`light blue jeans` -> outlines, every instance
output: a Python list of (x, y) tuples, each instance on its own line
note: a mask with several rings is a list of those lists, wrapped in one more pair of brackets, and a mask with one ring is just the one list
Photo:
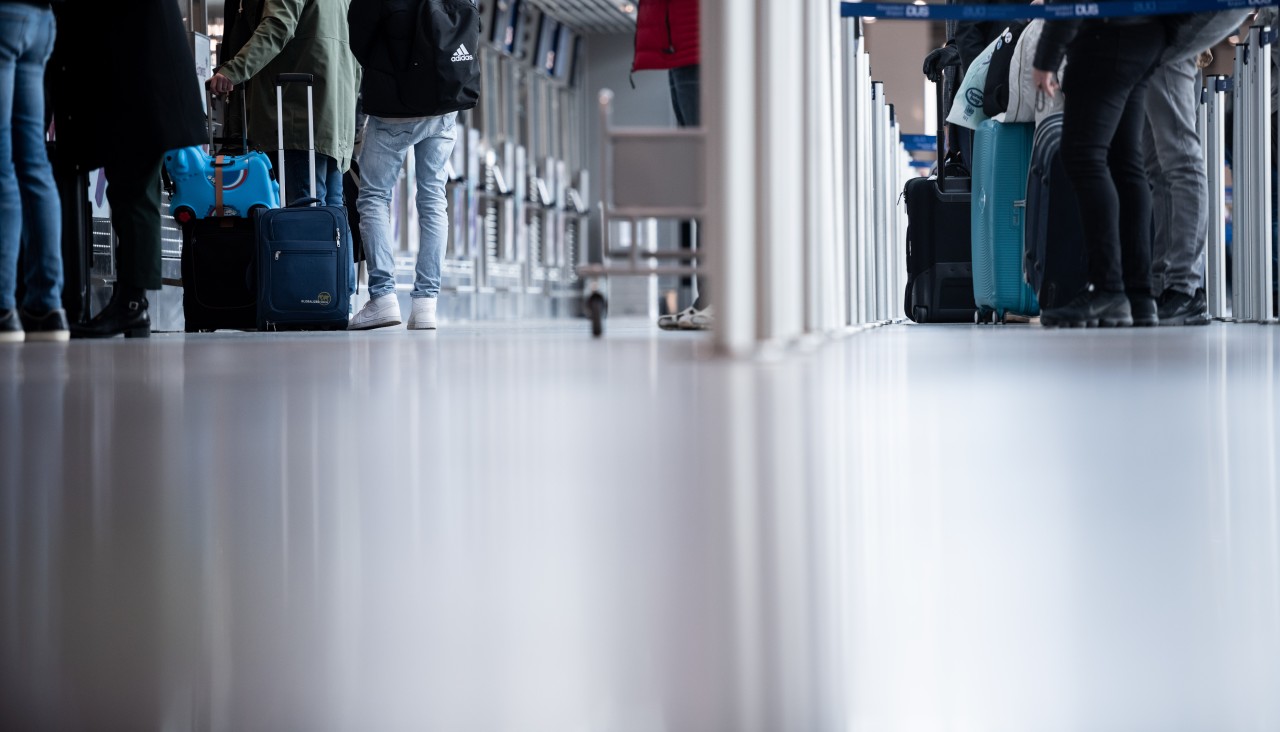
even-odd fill
[(25, 292), (23, 308), (36, 315), (62, 307), (61, 213), (60, 202), (45, 146), (44, 113), (44, 70), (55, 41), (55, 19), (51, 10), (21, 3), (0, 3), (0, 310), (14, 310), (17, 281), (17, 260), (25, 239)]
[(392, 193), (409, 149), (414, 149), (416, 168), (417, 192), (416, 198), (420, 232), (420, 239), (412, 298), (436, 298), (439, 292), (442, 260), (448, 232), (446, 188), (447, 178), (446, 165), (452, 154), (456, 136), (456, 112), (417, 120), (400, 120), (370, 116), (366, 126), (360, 156), (361, 187), (357, 203), (368, 266), (369, 296), (375, 298), (395, 292), (393, 251), (390, 226)]

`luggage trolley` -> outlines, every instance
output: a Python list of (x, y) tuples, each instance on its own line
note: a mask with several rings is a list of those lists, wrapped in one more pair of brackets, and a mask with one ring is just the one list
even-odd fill
[[(695, 259), (688, 265), (661, 262), (696, 257), (697, 225), (705, 210), (705, 135), (702, 128), (614, 128), (611, 120), (613, 92), (605, 88), (600, 93), (602, 186), (600, 208), (601, 234), (600, 262), (592, 263), (585, 247), (576, 271), (584, 283), (584, 311), (591, 321), (592, 336), (601, 337), (607, 302), (601, 283), (610, 276), (693, 276), (706, 274), (706, 268)], [(694, 221), (694, 251), (641, 251), (638, 240), (640, 222), (655, 219)], [(614, 220), (631, 222), (631, 244), (626, 247), (615, 247), (611, 235), (611, 225)], [(642, 263), (642, 258), (659, 260), (657, 265)]]

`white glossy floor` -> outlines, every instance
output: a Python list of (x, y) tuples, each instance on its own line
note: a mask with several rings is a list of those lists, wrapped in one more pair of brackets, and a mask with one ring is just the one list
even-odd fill
[(591, 342), (584, 322), (450, 326), (436, 334), (226, 335), (0, 348), (0, 730), (438, 730), (450, 732), (707, 731), (1280, 731), (1279, 328), (1243, 325), (1188, 329), (1047, 332), (1034, 327), (892, 326), (777, 359), (735, 363), (706, 359), (703, 338), (613, 322), (604, 342)]

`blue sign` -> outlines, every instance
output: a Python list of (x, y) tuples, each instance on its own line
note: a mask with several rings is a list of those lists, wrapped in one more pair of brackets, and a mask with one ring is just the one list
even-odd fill
[(902, 20), (965, 20), (969, 21), (1046, 19), (1051, 20), (1144, 16), (1189, 13), (1197, 13), (1258, 8), (1279, 5), (1273, 0), (1162, 0), (1158, 2), (1150, 0), (1107, 0), (1100, 2), (1072, 3), (1033, 5), (920, 5), (900, 2), (884, 3), (841, 2), (841, 17), (863, 17)]

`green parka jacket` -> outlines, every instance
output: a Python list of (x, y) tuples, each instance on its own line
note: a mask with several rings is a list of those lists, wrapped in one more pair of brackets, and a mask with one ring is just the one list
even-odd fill
[[(341, 170), (346, 171), (350, 166), (355, 135), (356, 100), (360, 84), (361, 70), (349, 47), (347, 17), (350, 0), (259, 0), (263, 3), (261, 19), (252, 35), (238, 53), (217, 70), (237, 85), (252, 80), (248, 88), (250, 121), (249, 135), (255, 147), (274, 152), (278, 147), (275, 77), (283, 73), (311, 73), (317, 78), (314, 92), (316, 152), (336, 159)], [(283, 112), (285, 121), (284, 140), (286, 150), (304, 150), (308, 147), (305, 88), (295, 85), (285, 89)]]

